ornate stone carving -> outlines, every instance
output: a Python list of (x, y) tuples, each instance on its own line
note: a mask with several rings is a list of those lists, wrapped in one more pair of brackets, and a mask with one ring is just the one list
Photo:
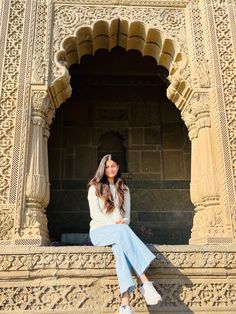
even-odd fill
[[(186, 48), (184, 25), (185, 25), (184, 12), (182, 9), (178, 9), (170, 10), (172, 9), (148, 8), (144, 8), (142, 7), (136, 8), (109, 6), (104, 7), (94, 6), (86, 6), (76, 5), (72, 6), (56, 5), (55, 8), (54, 36), (53, 47), (53, 52), (52, 61), (56, 52), (60, 50), (60, 44), (64, 38), (69, 35), (73, 35), (76, 29), (83, 25), (91, 25), (99, 20), (109, 21), (115, 19), (119, 19), (130, 21), (141, 21), (147, 25), (147, 27), (154, 27), (167, 32), (169, 37), (176, 38), (178, 35), (179, 43), (181, 37), (182, 39), (181, 47)], [(54, 65), (53, 69), (54, 75), (54, 80), (58, 75), (58, 70)], [(174, 22), (178, 20), (178, 24)]]
[(31, 139), (29, 154), (29, 165), (27, 174), (26, 189), (26, 209), (23, 223), (24, 227), (20, 232), (21, 240), (17, 239), (15, 243), (24, 243), (24, 238), (27, 244), (32, 238), (32, 243), (46, 244), (48, 241), (47, 219), (45, 213), (45, 208), (48, 204), (49, 200), (49, 185), (47, 157), (47, 139), (49, 135), (48, 128), (51, 121), (54, 110), (50, 105), (50, 101), (45, 90), (32, 91), (32, 98)]
[(63, 283), (63, 284), (46, 285), (26, 286), (23, 287), (19, 286), (0, 288), (1, 294), (1, 301), (0, 310), (21, 311), (29, 310), (34, 311), (39, 311), (43, 313), (50, 310), (57, 311), (67, 311), (72, 309), (84, 313), (93, 313), (94, 307), (96, 292), (91, 281), (84, 280), (84, 283), (71, 285)]
[[(1, 102), (0, 123), (0, 161), (1, 159), (0, 168), (0, 203), (4, 204), (7, 203), (9, 194), (10, 174), (13, 149), (14, 128), (16, 111), (17, 91), (18, 86), (17, 83), (19, 75), (20, 54), (21, 50), (22, 42), (23, 27), (25, 4), (25, 0), (12, 0), (9, 7), (11, 7), (8, 21), (7, 42), (6, 41), (5, 56), (3, 66), (4, 70), (2, 78), (0, 101)], [(8, 220), (11, 220), (10, 216)]]
[[(227, 200), (231, 204), (235, 204), (231, 206), (231, 208), (235, 206), (236, 202), (236, 195), (235, 191), (236, 183), (236, 144), (235, 137), (236, 131), (235, 101), (236, 87), (235, 83), (236, 77), (236, 65), (235, 52), (233, 44), (233, 36), (232, 31), (230, 28), (230, 18), (228, 5), (228, 1), (223, 0), (219, 2), (212, 1), (214, 19), (216, 30), (215, 34), (218, 53), (218, 63), (221, 73), (220, 78), (217, 78), (217, 82), (223, 89), (223, 99), (220, 105), (220, 111), (226, 113), (225, 121), (221, 117), (220, 126), (222, 129), (227, 127), (227, 131), (221, 131), (224, 135), (221, 142), (225, 147), (224, 152), (224, 158), (227, 165), (225, 170), (228, 189), (225, 191)], [(231, 216), (235, 235), (236, 223), (234, 212), (231, 211)], [(231, 177), (228, 173), (233, 173), (234, 180), (233, 187), (231, 183)], [(227, 149), (229, 146), (229, 152)]]
[(211, 83), (210, 79), (208, 63), (207, 60), (203, 59), (197, 66), (196, 69), (195, 84), (202, 88), (205, 88), (210, 87)]
[[(141, 6), (164, 7), (162, 6), (171, 7), (185, 7), (192, 1), (190, 0), (157, 0), (153, 1), (147, 0), (97, 0), (66, 0), (67, 5), (68, 4), (73, 4), (88, 5), (92, 4), (107, 5), (128, 5), (126, 6), (133, 5)], [(52, 1), (56, 4), (62, 4), (65, 2), (62, 0), (54, 0)]]
[(0, 207), (0, 245), (2, 240), (4, 242), (7, 240), (11, 240), (14, 226), (14, 220), (12, 216), (13, 209), (9, 208)]
[[(93, 54), (96, 50), (101, 48), (110, 49), (117, 44), (126, 49), (138, 49), (142, 54), (153, 56), (159, 64), (166, 67), (171, 73), (170, 78), (175, 81), (168, 89), (168, 96), (180, 110), (188, 98), (191, 90), (188, 85), (187, 81), (180, 85), (180, 76), (184, 81), (188, 75), (188, 80), (190, 80), (187, 58), (184, 53), (177, 53), (181, 51), (186, 51), (186, 39), (184, 26), (185, 22), (183, 10), (178, 10), (150, 8), (145, 8), (139, 7), (138, 9), (123, 7), (88, 7), (74, 6), (66, 7), (57, 5), (55, 9), (54, 40), (54, 53), (56, 61), (53, 68), (54, 80), (51, 85), (50, 90), (51, 95), (56, 107), (59, 107), (61, 103), (70, 96), (71, 92), (69, 81), (68, 67), (74, 63), (79, 63), (81, 57), (85, 54)], [(137, 28), (135, 35), (137, 39), (133, 40), (134, 35), (129, 35)], [(100, 26), (108, 30), (100, 34)], [(171, 67), (174, 60), (175, 64), (172, 72)], [(114, 36), (117, 37), (117, 43), (114, 43)], [(116, 31), (115, 29), (115, 23), (119, 23)], [(86, 40), (80, 36), (84, 36), (87, 31)], [(59, 50), (60, 43), (63, 48), (63, 50)], [(94, 33), (102, 35), (100, 36), (93, 36)], [(180, 94), (176, 89), (181, 88)], [(177, 44), (174, 39), (179, 40)], [(75, 36), (71, 31), (74, 30)], [(169, 50), (168, 54), (165, 49)], [(139, 44), (135, 43), (139, 40)]]
[(48, 80), (48, 71), (49, 59), (48, 61), (49, 53), (48, 49), (49, 43), (45, 40), (50, 40), (47, 37), (47, 30), (49, 19), (49, 15), (48, 0), (39, 0), (38, 3), (37, 10), (36, 31), (34, 47), (34, 51), (32, 69), (32, 78), (31, 80), (33, 84), (46, 84)]
[[(110, 248), (86, 247), (71, 247), (55, 248), (36, 248), (24, 250), (18, 247), (13, 254), (11, 250), (7, 253), (0, 254), (0, 275), (3, 271), (5, 276), (0, 289), (1, 294), (0, 311), (37, 311), (42, 314), (48, 311), (73, 311), (87, 313), (114, 312), (118, 309), (120, 301), (119, 289), (115, 273), (115, 267), (114, 258)], [(217, 310), (230, 312), (236, 301), (232, 297), (235, 293), (236, 288), (232, 272), (236, 264), (235, 247), (230, 248), (223, 245), (217, 249), (213, 246), (200, 246), (196, 247), (182, 246), (177, 247), (171, 246), (157, 246), (153, 248), (157, 258), (152, 264), (148, 275), (154, 282), (163, 299), (161, 306), (163, 310), (174, 311), (188, 308), (194, 312), (205, 313), (211, 308), (212, 313)], [(131, 296), (131, 303), (137, 312), (146, 312), (147, 310), (144, 300), (136, 288)], [(198, 272), (201, 268), (205, 268), (205, 276)], [(222, 279), (222, 272), (232, 274)], [(42, 285), (42, 277), (48, 279)], [(16, 270), (20, 279), (17, 280)], [(163, 277), (168, 273), (168, 278)]]
[[(103, 273), (115, 275), (115, 263), (113, 255), (110, 248), (80, 247), (74, 248), (50, 248), (43, 253), (40, 248), (28, 253), (16, 252), (18, 253), (2, 253), (0, 256), (0, 271), (8, 270), (9, 272), (13, 272), (17, 270), (40, 271), (47, 270), (56, 268), (58, 270), (68, 270), (69, 273), (72, 269), (83, 270), (83, 274), (88, 276), (93, 274), (98, 275)], [(234, 269), (236, 264), (236, 257), (234, 249), (227, 251), (226, 247), (222, 246), (217, 251), (215, 246), (202, 247), (198, 247), (202, 251), (195, 251), (193, 248), (184, 246), (178, 251), (173, 247), (166, 249), (162, 247), (157, 247), (160, 252), (153, 251), (156, 256), (156, 260), (152, 264), (151, 268), (196, 268), (221, 268)], [(39, 272), (37, 274), (41, 276)]]
[(205, 93), (195, 93), (191, 100), (191, 112), (195, 119), (191, 119), (194, 123), (196, 130), (196, 139), (193, 140), (192, 155), (192, 160), (195, 160), (192, 164), (193, 169), (191, 185), (191, 194), (192, 200), (196, 206), (193, 226), (192, 231), (192, 236), (190, 242), (198, 244), (208, 242), (214, 242), (214, 237), (216, 238), (215, 242), (224, 241), (224, 233), (227, 239), (223, 222), (223, 211), (220, 205), (220, 195), (218, 177), (214, 152), (214, 148), (212, 139), (210, 115), (209, 95)]

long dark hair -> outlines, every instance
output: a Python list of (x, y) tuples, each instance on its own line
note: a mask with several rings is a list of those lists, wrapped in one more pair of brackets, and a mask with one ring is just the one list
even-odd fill
[(114, 179), (114, 183), (116, 192), (118, 197), (120, 212), (121, 210), (121, 214), (123, 217), (125, 212), (124, 207), (124, 196), (127, 189), (122, 178), (121, 177), (121, 173), (119, 163), (117, 159), (113, 156), (111, 154), (107, 154), (109, 155), (106, 155), (102, 158), (94, 176), (90, 181), (88, 184), (88, 187), (93, 186), (95, 187), (97, 196), (104, 200), (104, 205), (107, 213), (111, 213), (114, 209), (115, 208), (114, 201), (113, 197), (111, 193), (108, 180), (105, 174), (105, 171), (106, 163), (109, 159), (110, 160), (114, 161), (119, 167), (117, 174)]

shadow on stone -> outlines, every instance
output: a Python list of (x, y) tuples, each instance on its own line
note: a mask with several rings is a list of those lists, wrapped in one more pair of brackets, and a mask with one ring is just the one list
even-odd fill
[(177, 259), (179, 254), (171, 253), (162, 252), (158, 250), (158, 245), (148, 245), (148, 246), (156, 256), (156, 258), (152, 263), (150, 267), (146, 273), (149, 279), (154, 282), (154, 285), (162, 297), (162, 302), (155, 306), (145, 306), (146, 313), (170, 314), (175, 313), (194, 313), (189, 307), (186, 303), (187, 299), (187, 290), (191, 289), (192, 283), (190, 279), (182, 272), (180, 268), (174, 267), (176, 266), (171, 263), (171, 259)]

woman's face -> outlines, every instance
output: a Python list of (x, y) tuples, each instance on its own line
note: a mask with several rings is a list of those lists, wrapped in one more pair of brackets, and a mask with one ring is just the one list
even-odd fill
[(105, 165), (105, 174), (108, 179), (111, 178), (109, 179), (114, 179), (117, 174), (119, 169), (119, 165), (115, 162), (112, 160), (107, 160), (107, 161)]

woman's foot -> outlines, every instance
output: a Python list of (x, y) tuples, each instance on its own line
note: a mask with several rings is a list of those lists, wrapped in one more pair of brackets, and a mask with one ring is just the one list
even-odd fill
[(134, 313), (130, 306), (128, 305), (121, 305), (119, 309), (119, 314), (134, 314)]
[(141, 284), (140, 289), (141, 293), (145, 299), (146, 303), (149, 305), (155, 305), (159, 303), (162, 299), (161, 295), (158, 293), (154, 287), (152, 282), (148, 281), (149, 282), (145, 282), (142, 286)]

